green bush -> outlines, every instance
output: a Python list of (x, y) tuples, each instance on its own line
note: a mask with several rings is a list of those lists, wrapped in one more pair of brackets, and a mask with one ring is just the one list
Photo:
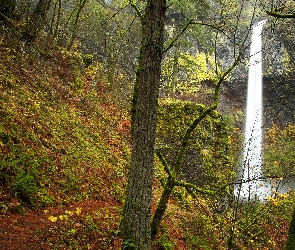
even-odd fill
[(39, 208), (41, 206), (46, 206), (53, 205), (55, 201), (55, 198), (54, 197), (49, 195), (46, 189), (42, 188), (40, 188), (37, 192), (38, 200), (38, 204)]
[(33, 205), (35, 204), (36, 196), (35, 196), (38, 189), (37, 184), (37, 183), (33, 174), (29, 172), (24, 172), (26, 171), (22, 170), (17, 174), (13, 185), (12, 188), (15, 194), (15, 196), (25, 202), (31, 204), (29, 205)]
[[(186, 180), (200, 186), (209, 186), (219, 188), (227, 183), (228, 179), (233, 178), (234, 174), (232, 167), (231, 140), (229, 133), (229, 128), (231, 125), (228, 118), (223, 116), (215, 110), (210, 115), (203, 119), (201, 123), (194, 130), (188, 143), (183, 163), (182, 174)], [(170, 99), (161, 100), (159, 110), (157, 129), (157, 146), (165, 157), (169, 165), (173, 167), (180, 147), (182, 138), (188, 128), (194, 120), (206, 107), (203, 105), (191, 102)]]
[(161, 246), (162, 246), (164, 250), (173, 250), (174, 248), (174, 244), (170, 241), (169, 237), (165, 234), (163, 236), (162, 234), (160, 241), (161, 239)]

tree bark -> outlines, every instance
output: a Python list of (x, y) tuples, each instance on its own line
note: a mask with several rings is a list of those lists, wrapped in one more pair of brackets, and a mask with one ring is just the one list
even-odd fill
[(156, 129), (158, 101), (160, 82), (162, 54), (163, 50), (164, 23), (166, 7), (166, 0), (148, 0), (145, 10), (144, 16), (142, 16), (142, 34), (140, 51), (138, 61), (138, 65), (134, 90), (133, 107), (133, 143), (131, 164), (129, 174), (126, 198), (121, 226), (121, 235), (123, 239), (123, 249), (133, 249), (148, 250), (151, 246), (151, 226), (150, 228), (151, 216), (152, 188), (154, 161), (154, 150)]
[(24, 40), (28, 42), (34, 42), (36, 39), (38, 35), (40, 30), (43, 28), (45, 21), (46, 16), (51, 4), (52, 0), (39, 0), (27, 24), (26, 25), (22, 34), (22, 40)]

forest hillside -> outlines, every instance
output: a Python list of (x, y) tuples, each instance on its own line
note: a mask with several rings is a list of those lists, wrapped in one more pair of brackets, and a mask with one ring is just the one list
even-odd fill
[(0, 74), (1, 82), (1, 116), (0, 129), (1, 163), (0, 167), (1, 191), (0, 199), (1, 221), (0, 245), (6, 249), (38, 249), (75, 247), (86, 249), (91, 246), (95, 249), (110, 249), (116, 246), (115, 240), (119, 222), (125, 183), (125, 174), (130, 153), (129, 130), (129, 121), (125, 111), (120, 108), (105, 84), (101, 82), (96, 73), (98, 64), (85, 68), (81, 54), (74, 51), (68, 52), (55, 48), (51, 48), (41, 38), (35, 45), (29, 46), (23, 44), (1, 27), (1, 60)]
[[(24, 29), (26, 23), (16, 18), (1, 20), (0, 31), (0, 249), (82, 249), (105, 250), (130, 249), (133, 243), (121, 240), (121, 226), (131, 158), (132, 144), (131, 112), (132, 78), (126, 77), (127, 65), (116, 68), (124, 59), (119, 58), (113, 66), (111, 60), (106, 63), (94, 53), (85, 53), (86, 42), (80, 37), (67, 43), (56, 42), (45, 29), (40, 30), (34, 41), (29, 41), (18, 33)], [(150, 213), (155, 214), (171, 178), (173, 182), (158, 229), (152, 239), (152, 250), (268, 249), (280, 250), (285, 248), (295, 199), (293, 190), (280, 194), (271, 186), (271, 194), (262, 202), (255, 199), (243, 203), (232, 191), (236, 181), (236, 171), (243, 145), (243, 136), (240, 128), (243, 121), (243, 113), (224, 114), (212, 109), (190, 134), (180, 170), (175, 163), (183, 138), (197, 117), (206, 112), (208, 104), (199, 103), (176, 92), (169, 94), (162, 92), (159, 101), (152, 193), (152, 204)], [(272, 183), (283, 183), (286, 176), (294, 176), (295, 162), (293, 150), (295, 143), (295, 126), (291, 124), (282, 128), (274, 124), (265, 133), (265, 171)], [(181, 85), (191, 96), (196, 92), (210, 103), (212, 93), (211, 70), (191, 80), (189, 88)], [(181, 55), (184, 68), (196, 61), (195, 69), (207, 69), (206, 61), (213, 59), (200, 52), (199, 58), (186, 54)], [(130, 60), (128, 67), (132, 68), (134, 62)], [(202, 81), (194, 86), (196, 79)]]

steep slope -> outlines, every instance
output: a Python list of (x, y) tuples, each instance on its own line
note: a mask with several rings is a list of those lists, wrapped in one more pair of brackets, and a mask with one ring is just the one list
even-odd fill
[[(100, 79), (103, 66), (94, 63), (86, 67), (91, 58), (81, 54), (77, 48), (68, 52), (49, 43), (46, 37), (41, 38), (34, 44), (24, 44), (14, 36), (12, 30), (1, 26), (0, 31), (0, 243), (1, 249), (100, 249), (104, 250), (121, 249), (121, 241), (118, 235), (130, 154), (130, 141), (129, 134), (130, 124), (127, 112), (119, 107), (117, 98)], [(234, 236), (234, 244), (241, 249), (282, 249), (285, 243), (291, 204), (294, 203), (294, 195), (272, 198), (264, 204), (251, 203), (247, 205), (232, 202), (232, 197), (206, 196), (202, 194), (193, 196), (180, 187), (174, 190), (156, 238), (153, 243), (153, 250), (166, 249), (228, 249), (227, 243), (230, 236)], [(214, 124), (221, 125), (222, 117), (218, 115), (205, 120), (204, 127), (199, 128), (204, 133), (199, 135), (200, 141), (205, 140), (205, 145), (200, 145), (200, 155), (209, 160), (208, 170), (203, 167), (197, 175), (207, 176), (208, 186), (214, 187), (209, 183), (215, 181), (215, 186), (220, 187), (220, 192), (227, 192), (228, 180), (224, 179), (227, 175), (227, 150), (221, 150), (222, 145), (226, 143), (226, 149), (236, 142), (234, 131), (229, 135), (223, 128), (217, 131)], [(194, 107), (201, 107), (195, 103), (165, 100), (161, 105), (158, 125), (163, 137), (163, 141), (168, 140), (166, 150), (177, 141), (174, 135), (184, 129), (194, 114)], [(156, 162), (152, 212), (161, 195), (165, 174), (162, 165)], [(198, 160), (199, 155), (190, 154), (188, 163)], [(221, 132), (220, 140), (215, 140), (212, 135), (218, 136)], [(191, 166), (189, 173), (197, 166)], [(222, 181), (217, 182), (216, 176)]]
[[(99, 64), (86, 68), (79, 52), (68, 52), (52, 48), (41, 39), (34, 45), (23, 44), (15, 37), (9, 35), (10, 30), (4, 30), (1, 26), (0, 37), (0, 166), (0, 245), (8, 249), (40, 249), (41, 244), (46, 250), (52, 246), (69, 247), (79, 246), (89, 250), (88, 245), (96, 249), (113, 249), (115, 235), (113, 231), (118, 230), (119, 218), (125, 182), (124, 174), (126, 170), (129, 154), (129, 143), (128, 138), (129, 122), (126, 113), (117, 106), (115, 97), (110, 94), (105, 85), (99, 82), (98, 72)], [(94, 221), (99, 221), (99, 229), (96, 225)], [(27, 215), (22, 218), (19, 214)]]

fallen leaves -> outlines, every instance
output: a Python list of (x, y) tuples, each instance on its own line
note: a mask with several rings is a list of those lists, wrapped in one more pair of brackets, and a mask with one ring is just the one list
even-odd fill
[[(58, 219), (62, 221), (65, 220), (67, 221), (69, 218), (70, 217), (75, 215), (75, 213), (78, 217), (81, 214), (82, 210), (80, 207), (76, 207), (76, 210), (72, 211), (66, 210), (63, 214), (56, 216), (52, 216), (54, 215), (49, 216), (48, 219), (49, 220), (54, 223), (58, 221)], [(49, 210), (45, 210), (43, 211), (45, 214), (49, 213)]]
[(50, 220), (52, 222), (56, 222), (58, 218), (54, 216), (51, 216), (47, 219)]

